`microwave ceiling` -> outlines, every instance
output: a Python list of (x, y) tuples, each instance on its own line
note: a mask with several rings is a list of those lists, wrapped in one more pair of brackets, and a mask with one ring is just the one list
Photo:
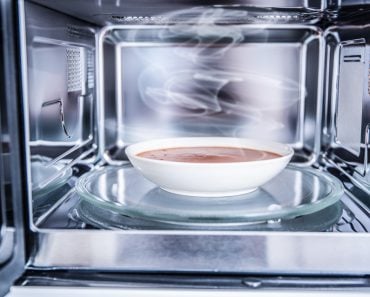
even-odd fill
[[(221, 8), (239, 10), (252, 10), (252, 14), (258, 10), (258, 19), (262, 19), (270, 21), (298, 21), (312, 18), (312, 13), (316, 13), (324, 7), (324, 0), (178, 0), (174, 1), (168, 0), (62, 0), (28, 0), (31, 2), (39, 4), (43, 6), (75, 17), (101, 26), (112, 24), (129, 23), (155, 23), (160, 22), (160, 16), (164, 15), (177, 11), (195, 8)], [(284, 13), (277, 12), (277, 10), (285, 10)], [(250, 22), (250, 18), (244, 21)], [(236, 20), (238, 23), (244, 20)], [(302, 12), (297, 14), (298, 11)], [(235, 20), (229, 20), (234, 22)]]

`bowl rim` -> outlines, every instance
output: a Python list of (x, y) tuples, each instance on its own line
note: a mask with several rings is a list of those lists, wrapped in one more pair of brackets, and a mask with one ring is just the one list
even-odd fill
[[(220, 137), (175, 137), (171, 138), (161, 138), (138, 142), (130, 145), (125, 148), (125, 152), (132, 164), (132, 158), (154, 164), (182, 166), (198, 166), (202, 167), (209, 166), (242, 166), (259, 164), (280, 162), (286, 159), (290, 160), (294, 154), (294, 149), (290, 145), (282, 143), (267, 140), (251, 138)], [(246, 141), (255, 142), (261, 142), (261, 145), (267, 145), (279, 146), (287, 151), (286, 154), (280, 156), (272, 159), (250, 161), (232, 162), (221, 162), (217, 163), (207, 162), (187, 162), (163, 160), (152, 159), (138, 156), (139, 152), (132, 152), (136, 146), (144, 145), (144, 144), (158, 141), (169, 142), (176, 140), (184, 140), (207, 139), (218, 140)], [(229, 147), (246, 148), (257, 149), (250, 145), (241, 145), (237, 146), (230, 143)], [(167, 148), (186, 147), (186, 145), (177, 146), (165, 145), (162, 148)], [(274, 149), (268, 150), (262, 149), (268, 152), (279, 154), (282, 154), (273, 150)], [(196, 147), (196, 144), (189, 144), (188, 147)], [(142, 150), (144, 151), (155, 150), (160, 148), (155, 148), (153, 149)], [(214, 144), (210, 144), (210, 146), (219, 146)], [(203, 144), (198, 146), (201, 147), (206, 146)], [(220, 147), (225, 145), (223, 143)]]

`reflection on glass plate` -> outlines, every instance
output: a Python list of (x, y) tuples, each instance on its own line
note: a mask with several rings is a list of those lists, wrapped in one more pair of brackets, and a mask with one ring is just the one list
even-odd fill
[(164, 191), (146, 179), (132, 167), (107, 167), (91, 172), (81, 177), (76, 186), (77, 192), (87, 201), (99, 208), (112, 210), (125, 216), (159, 222), (178, 223), (190, 225), (197, 224), (235, 225), (256, 222), (280, 219), (289, 219), (319, 211), (337, 202), (343, 193), (341, 183), (336, 179), (317, 170), (289, 166), (279, 175), (252, 193), (231, 197), (209, 198), (201, 198), (177, 195)]
[(37, 196), (41, 196), (52, 191), (65, 184), (72, 175), (73, 173), (71, 168), (65, 169), (65, 164), (60, 163), (50, 164), (51, 159), (47, 157), (41, 156), (33, 156), (31, 162), (32, 191), (34, 197)]

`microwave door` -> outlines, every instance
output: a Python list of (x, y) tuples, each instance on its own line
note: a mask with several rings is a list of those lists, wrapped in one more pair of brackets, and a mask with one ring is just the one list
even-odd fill
[(15, 34), (16, 21), (13, 16), (15, 11), (15, 2), (10, 0), (0, 2), (0, 77), (0, 191), (0, 297), (5, 294), (16, 279), (23, 273), (25, 264), (25, 250), (24, 239), (23, 216), (22, 193), (23, 187), (21, 183), (20, 161), (21, 159), (19, 138), (18, 115), (18, 106), (19, 98), (17, 92), (17, 82), (16, 57), (17, 53), (15, 45)]

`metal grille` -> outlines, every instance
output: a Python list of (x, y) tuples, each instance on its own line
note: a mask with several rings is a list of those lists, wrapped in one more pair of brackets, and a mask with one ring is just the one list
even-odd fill
[[(316, 21), (321, 16), (316, 12), (270, 12), (261, 10), (263, 11), (250, 11), (243, 16), (237, 15), (230, 17), (226, 16), (215, 19), (215, 22), (219, 24), (237, 24), (260, 23), (277, 23), (281, 24), (292, 23), (308, 23)], [(198, 22), (200, 14), (194, 14), (187, 12), (184, 14), (165, 15), (159, 16), (135, 16), (113, 15), (112, 14), (111, 19), (114, 23), (131, 24), (176, 24)]]
[(88, 89), (94, 88), (94, 84), (95, 80), (94, 75), (95, 70), (94, 55), (93, 51), (89, 50), (87, 53), (87, 81)]
[(139, 23), (158, 24), (166, 23), (165, 22), (162, 16), (126, 16), (116, 15), (112, 15), (111, 18), (114, 21), (118, 23), (123, 23), (127, 24), (134, 23), (134, 24)]
[(73, 47), (71, 47), (66, 49), (67, 61), (67, 92), (81, 91), (83, 86), (82, 87), (83, 79), (82, 80), (83, 73), (82, 52), (82, 48)]

